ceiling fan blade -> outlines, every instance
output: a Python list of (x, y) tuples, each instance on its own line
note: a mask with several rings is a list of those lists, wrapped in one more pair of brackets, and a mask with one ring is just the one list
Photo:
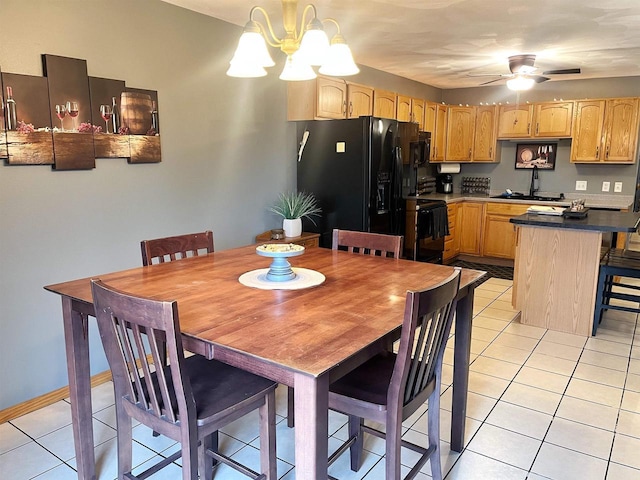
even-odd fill
[(485, 85), (491, 84), (499, 81), (503, 80), (502, 78), (498, 78), (487, 82), (481, 83), (480, 86)]
[(571, 68), (569, 69), (565, 69), (551, 70), (545, 71), (544, 70), (543, 75), (549, 75), (568, 74), (580, 74), (582, 69), (578, 68)]
[(535, 81), (537, 83), (541, 83), (550, 80), (548, 77), (540, 76), (541, 75), (537, 75), (535, 76), (531, 76)]
[(489, 73), (485, 74), (467, 74), (467, 77), (511, 77), (514, 75), (510, 74)]

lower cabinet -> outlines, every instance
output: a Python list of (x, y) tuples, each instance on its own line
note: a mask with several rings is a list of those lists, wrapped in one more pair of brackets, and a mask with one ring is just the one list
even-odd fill
[(481, 255), (482, 241), (482, 228), (485, 203), (464, 202), (459, 204), (457, 213), (459, 229), (456, 229), (456, 234), (459, 238), (459, 254)]
[(460, 236), (456, 233), (458, 229), (457, 225), (458, 215), (457, 215), (460, 204), (456, 203), (447, 205), (448, 214), (449, 234), (445, 239), (443, 257), (443, 261), (445, 262), (460, 254)]
[(510, 259), (515, 259), (516, 234), (515, 225), (509, 222), (509, 218), (526, 213), (529, 205), (496, 203), (487, 203), (483, 231), (482, 252), (482, 256)]

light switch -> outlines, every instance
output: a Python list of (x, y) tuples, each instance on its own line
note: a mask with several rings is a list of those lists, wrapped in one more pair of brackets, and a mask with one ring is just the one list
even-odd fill
[(576, 185), (575, 187), (576, 191), (586, 191), (587, 189), (587, 181), (576, 181)]
[(336, 153), (344, 153), (346, 145), (345, 142), (336, 142)]
[(602, 192), (609, 192), (610, 190), (610, 182), (606, 181), (603, 181), (602, 184)]
[(622, 182), (615, 182), (614, 185), (614, 192), (618, 193), (622, 192), (623, 187), (622, 186)]

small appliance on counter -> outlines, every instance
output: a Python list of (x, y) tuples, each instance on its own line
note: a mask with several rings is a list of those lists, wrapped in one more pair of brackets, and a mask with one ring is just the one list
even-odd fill
[(441, 193), (453, 193), (453, 175), (446, 173), (442, 173), (437, 176), (436, 185), (436, 192)]
[(463, 177), (461, 185), (461, 193), (477, 194), (488, 195), (490, 194), (490, 185), (491, 177)]

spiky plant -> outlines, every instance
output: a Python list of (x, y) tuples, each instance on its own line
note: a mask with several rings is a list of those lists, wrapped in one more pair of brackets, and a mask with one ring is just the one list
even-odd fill
[(302, 192), (288, 192), (280, 194), (277, 202), (269, 210), (281, 216), (286, 219), (293, 219), (306, 217), (315, 224), (315, 222), (312, 216), (319, 216), (322, 210), (317, 206), (317, 202), (313, 194)]

